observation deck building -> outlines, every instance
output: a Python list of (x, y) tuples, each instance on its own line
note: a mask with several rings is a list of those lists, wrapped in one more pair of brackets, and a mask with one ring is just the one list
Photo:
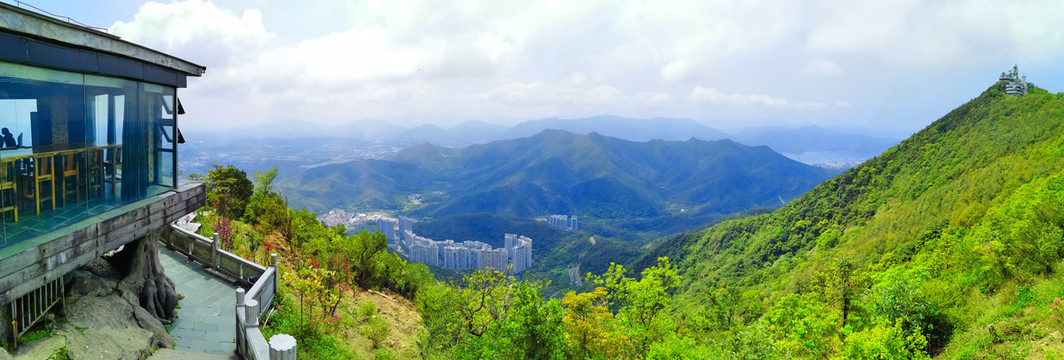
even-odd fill
[(207, 68), (124, 40), (100, 30), (60, 20), (0, 2), (0, 144), (0, 310), (0, 338), (12, 339), (25, 331), (64, 296), (64, 281), (73, 270), (108, 252), (155, 232), (169, 230), (168, 224), (204, 205), (206, 199), (203, 183), (178, 183), (178, 144), (183, 142), (177, 119), (185, 112), (176, 91), (187, 86), (186, 78), (202, 76)]

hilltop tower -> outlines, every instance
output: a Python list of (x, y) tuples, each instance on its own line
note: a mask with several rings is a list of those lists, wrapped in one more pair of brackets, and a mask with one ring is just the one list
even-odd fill
[(1018, 72), (1018, 66), (1014, 65), (1013, 69), (1008, 73), (1002, 73), (999, 77), (999, 81), (1002, 81), (1006, 82), (1005, 93), (1008, 95), (1020, 96), (1026, 94), (1028, 89), (1028, 84), (1025, 76), (1020, 76)]

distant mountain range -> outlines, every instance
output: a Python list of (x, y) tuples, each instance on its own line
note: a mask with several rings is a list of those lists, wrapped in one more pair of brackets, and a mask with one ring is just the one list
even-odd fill
[(578, 134), (587, 134), (593, 132), (603, 135), (633, 141), (666, 140), (685, 140), (693, 138), (704, 140), (716, 140), (728, 138), (729, 134), (689, 119), (662, 118), (636, 119), (605, 115), (584, 118), (570, 119), (550, 118), (523, 122), (510, 127), (478, 121), (467, 121), (455, 126), (446, 128), (431, 124), (427, 124), (404, 130), (395, 129), (390, 135), (377, 132), (375, 136), (383, 135), (393, 141), (404, 144), (430, 143), (443, 146), (462, 146), (485, 143), (496, 140), (513, 139), (531, 136), (546, 130), (562, 130)]
[(693, 138), (704, 140), (718, 140), (728, 138), (729, 134), (699, 123), (691, 119), (658, 118), (646, 119), (636, 119), (605, 115), (577, 119), (566, 119), (552, 118), (523, 122), (514, 126), (499, 136), (504, 139), (527, 137), (548, 129), (563, 130), (578, 134), (586, 134), (595, 132), (601, 135), (639, 142), (653, 140), (687, 140)]
[(469, 121), (450, 127), (427, 124), (407, 129), (384, 121), (363, 120), (355, 123), (324, 125), (295, 120), (241, 131), (245, 136), (259, 138), (316, 138), (329, 137), (382, 142), (401, 148), (427, 143), (443, 146), (456, 147), (487, 143), (492, 141), (527, 137), (548, 129), (563, 130), (577, 134), (597, 133), (601, 135), (639, 142), (653, 140), (687, 140), (693, 138), (701, 140), (729, 139), (751, 146), (765, 145), (791, 158), (808, 164), (837, 163), (853, 165), (876, 155), (898, 143), (900, 139), (873, 137), (849, 131), (813, 126), (791, 128), (779, 127), (752, 127), (730, 134), (690, 119), (664, 118), (636, 119), (605, 115), (584, 118), (570, 119), (551, 118), (521, 122), (511, 127), (480, 121)]
[(756, 145), (767, 145), (777, 152), (795, 154), (813, 151), (827, 151), (878, 154), (897, 144), (899, 140), (873, 137), (833, 130), (818, 126), (806, 126), (795, 128), (771, 127), (757, 127), (744, 129), (728, 136), (731, 139), (745, 144)]
[(424, 144), (405, 149), (389, 160), (366, 159), (305, 169), (279, 179), (278, 184), (294, 206), (322, 212), (333, 208), (395, 210), (414, 216), (440, 218), (456, 214), (485, 213), (525, 218), (550, 214), (571, 214), (626, 223), (638, 228), (675, 227), (690, 221), (692, 226), (705, 219), (755, 207), (776, 207), (798, 196), (834, 173), (793, 161), (764, 146), (751, 147), (728, 140), (708, 141), (700, 140), (635, 142), (602, 135), (596, 132), (579, 134), (558, 130), (545, 130), (529, 137), (455, 148)]
[(653, 140), (687, 140), (693, 138), (701, 140), (713, 140), (728, 139), (751, 146), (766, 145), (776, 151), (800, 161), (810, 164), (835, 160), (862, 160), (873, 157), (898, 143), (900, 139), (868, 136), (849, 131), (826, 128), (821, 126), (785, 127), (750, 127), (731, 134), (689, 119), (664, 118), (636, 119), (605, 115), (573, 119), (550, 118), (523, 122), (510, 127), (478, 121), (465, 122), (451, 128), (444, 128), (434, 125), (424, 125), (396, 132), (390, 139), (399, 143), (412, 145), (425, 142), (445, 146), (461, 146), (484, 143), (497, 140), (527, 137), (548, 129), (563, 130), (577, 134), (597, 133), (601, 135), (639, 142)]

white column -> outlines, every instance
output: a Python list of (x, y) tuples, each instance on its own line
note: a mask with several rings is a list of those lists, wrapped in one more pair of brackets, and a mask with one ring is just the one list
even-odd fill
[(245, 323), (248, 328), (258, 327), (259, 321), (259, 305), (257, 300), (253, 299), (246, 299), (244, 308), (245, 312)]
[[(235, 331), (236, 339), (236, 347), (239, 354), (243, 356), (246, 352), (245, 347), (246, 340), (245, 338), (246, 334), (243, 330), (244, 326), (239, 322), (239, 316), (235, 316), (236, 321), (235, 322), (236, 327)], [(236, 288), (236, 297), (235, 314), (242, 314), (244, 310), (245, 295), (245, 290), (242, 288)]]
[(297, 342), (295, 338), (290, 335), (284, 334), (278, 334), (271, 337), (269, 341), (269, 360), (296, 360)]

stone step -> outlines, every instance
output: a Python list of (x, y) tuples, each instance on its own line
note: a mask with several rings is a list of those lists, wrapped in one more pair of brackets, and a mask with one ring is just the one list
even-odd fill
[(155, 353), (147, 358), (150, 360), (241, 360), (234, 354), (225, 355), (219, 354), (209, 354), (188, 352), (165, 348), (161, 348), (153, 352)]

